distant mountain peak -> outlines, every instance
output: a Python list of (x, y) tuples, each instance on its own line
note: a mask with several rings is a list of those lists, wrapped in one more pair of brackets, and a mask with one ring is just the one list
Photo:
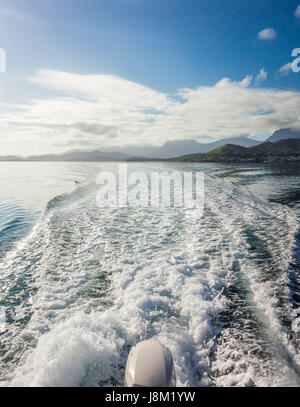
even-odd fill
[(300, 138), (300, 129), (284, 128), (276, 131), (265, 141), (270, 142), (274, 142), (272, 143), (282, 140), (291, 139)]

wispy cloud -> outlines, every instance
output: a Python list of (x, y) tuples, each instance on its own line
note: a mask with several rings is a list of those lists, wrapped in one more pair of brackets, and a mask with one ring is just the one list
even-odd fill
[(260, 84), (267, 79), (267, 73), (264, 69), (263, 67), (261, 70), (260, 68), (260, 72), (256, 75), (255, 80), (255, 84), (258, 85)]
[(275, 39), (277, 35), (275, 30), (272, 28), (266, 28), (258, 33), (257, 38), (260, 40), (270, 40)]
[(287, 63), (280, 68), (279, 69), (276, 74), (276, 77), (279, 78), (281, 76), (286, 76), (290, 74), (292, 70), (292, 62), (288, 62), (290, 63)]
[[(13, 146), (22, 145), (22, 153), (30, 155), (33, 144), (36, 151), (62, 151), (71, 147), (92, 148), (110, 147), (116, 149), (120, 146), (132, 144), (147, 144), (158, 145), (168, 140), (189, 139), (201, 139), (201, 135), (212, 135), (212, 129), (219, 129), (214, 138), (228, 137), (247, 133), (253, 136), (269, 133), (281, 127), (300, 127), (299, 107), (300, 103), (300, 92), (250, 87), (253, 80), (250, 75), (239, 81), (233, 81), (228, 78), (223, 78), (213, 86), (202, 86), (195, 88), (186, 88), (178, 90), (176, 97), (160, 92), (116, 76), (104, 75), (80, 75), (72, 73), (49, 70), (40, 70), (30, 79), (41, 86), (51, 89), (55, 89), (59, 96), (45, 99), (34, 99), (25, 104), (13, 106), (9, 112), (0, 114), (0, 127), (5, 128), (5, 134), (10, 137)], [(262, 69), (257, 75), (263, 79), (267, 73)]]
[(2, 16), (11, 19), (18, 20), (24, 22), (40, 24), (45, 23), (45, 20), (22, 11), (17, 10), (9, 8), (4, 8), (0, 7), (0, 16)]
[(294, 14), (296, 18), (300, 18), (300, 6), (299, 4), (294, 13)]

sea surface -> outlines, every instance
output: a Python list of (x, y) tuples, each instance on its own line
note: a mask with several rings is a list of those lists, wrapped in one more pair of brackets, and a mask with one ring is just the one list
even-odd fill
[(122, 386), (127, 355), (131, 347), (138, 341), (155, 336), (173, 352), (178, 386), (300, 386), (300, 166), (295, 164), (279, 165), (252, 165), (133, 163), (128, 165), (129, 171), (200, 171), (205, 173), (205, 207), (202, 217), (187, 216), (193, 212), (185, 208), (161, 208), (141, 207), (101, 208), (97, 206), (97, 175), (102, 171), (117, 171), (119, 163), (8, 163), (0, 162), (0, 386)]

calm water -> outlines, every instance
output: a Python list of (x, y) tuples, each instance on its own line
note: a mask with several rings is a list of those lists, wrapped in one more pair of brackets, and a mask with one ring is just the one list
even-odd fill
[(96, 177), (99, 171), (117, 170), (118, 163), (0, 163), (0, 378), (3, 385), (77, 386), (122, 385), (126, 359), (131, 346), (140, 340), (155, 336), (170, 348), (174, 356), (178, 385), (189, 386), (300, 386), (300, 244), (299, 233), (300, 211), (299, 166), (237, 166), (206, 164), (129, 164), (130, 169), (148, 171), (156, 170), (197, 170), (205, 172), (205, 212), (199, 220), (186, 216), (186, 209), (124, 208), (98, 208), (96, 204)]

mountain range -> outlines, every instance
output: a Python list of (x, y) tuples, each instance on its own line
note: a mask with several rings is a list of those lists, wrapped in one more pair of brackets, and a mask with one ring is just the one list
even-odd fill
[(69, 161), (74, 162), (79, 162), (83, 161), (88, 162), (118, 161), (126, 161), (132, 157), (127, 154), (119, 152), (105, 152), (97, 150), (89, 151), (74, 150), (65, 153), (59, 154), (53, 154), (41, 155), (29, 156), (25, 158), (16, 156), (0, 156), (0, 161), (24, 161), (53, 162), (51, 161), (60, 162), (65, 162)]
[(288, 128), (284, 128), (276, 131), (265, 141), (270, 142), (276, 142), (285, 139), (300, 138), (300, 130), (297, 130)]
[(121, 151), (132, 156), (160, 159), (165, 159), (175, 157), (181, 155), (192, 153), (206, 153), (216, 148), (229, 143), (236, 145), (240, 145), (246, 147), (254, 146), (260, 144), (260, 142), (246, 137), (233, 137), (229, 138), (223, 139), (208, 143), (200, 143), (197, 141), (190, 139), (179, 140), (173, 141), (168, 141), (161, 146), (157, 147), (149, 146), (128, 146), (118, 150)]
[(207, 153), (191, 154), (171, 159), (172, 161), (189, 162), (212, 162), (235, 163), (247, 162), (248, 163), (256, 163), (284, 162), (289, 161), (300, 162), (300, 138), (287, 138), (289, 139), (284, 139), (274, 142), (267, 141), (259, 145), (248, 148), (231, 144), (227, 144)]
[[(27, 157), (13, 156), (0, 156), (0, 161), (79, 161), (93, 162), (110, 161), (139, 161), (155, 159), (168, 159), (176, 157), (180, 157), (189, 155), (206, 154), (213, 152), (226, 145), (235, 146), (238, 148), (230, 147), (232, 154), (242, 153), (243, 148), (253, 148), (265, 144), (247, 137), (234, 137), (232, 138), (227, 138), (208, 143), (199, 143), (198, 141), (188, 139), (173, 141), (169, 141), (158, 147), (150, 146), (129, 146), (121, 148), (116, 151), (106, 148), (99, 150), (84, 151), (80, 150), (74, 150), (59, 154), (55, 154), (35, 155)], [(295, 139), (300, 138), (300, 131), (288, 128), (275, 131), (265, 142), (272, 143), (280, 140)]]
[(247, 147), (254, 146), (261, 143), (252, 139), (244, 137), (236, 137), (232, 138), (224, 139), (209, 143), (200, 143), (194, 140), (188, 140), (169, 141), (159, 147), (149, 146), (130, 146), (118, 149), (120, 151), (114, 151), (110, 149), (104, 148), (100, 150), (85, 151), (79, 150), (74, 150), (59, 154), (53, 154), (37, 155), (25, 157), (15, 156), (0, 156), (0, 161), (79, 161), (89, 161), (93, 162), (102, 161), (125, 161), (135, 159), (143, 160), (144, 159), (166, 159), (190, 153), (205, 153), (228, 143), (236, 145), (241, 145)]

